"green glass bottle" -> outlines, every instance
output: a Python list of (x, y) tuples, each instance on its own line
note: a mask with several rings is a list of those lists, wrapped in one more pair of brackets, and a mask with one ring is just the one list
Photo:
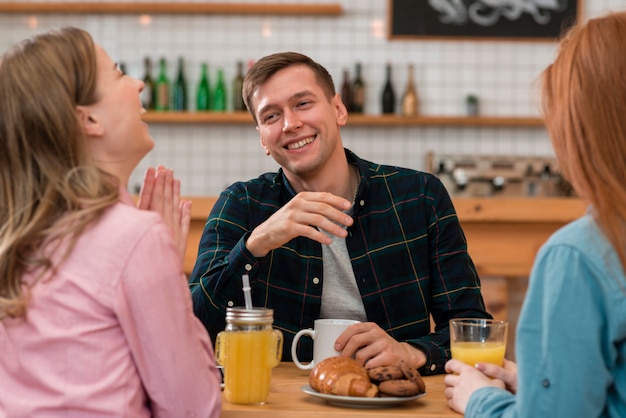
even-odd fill
[(224, 81), (224, 74), (221, 68), (217, 72), (217, 78), (216, 85), (213, 96), (213, 105), (212, 109), (216, 111), (222, 111), (222, 112), (226, 110), (226, 89)]
[(237, 74), (233, 80), (232, 89), (233, 107), (233, 111), (242, 111), (246, 110), (242, 95), (243, 83), (244, 79), (243, 68), (243, 62), (238, 60), (237, 65)]
[(210, 89), (208, 75), (208, 63), (201, 63), (201, 73), (200, 80), (197, 87), (196, 94), (196, 111), (208, 111), (210, 108)]
[(187, 100), (187, 84), (184, 72), (184, 59), (181, 57), (179, 57), (178, 62), (178, 67), (176, 80), (174, 84), (173, 95), (173, 110), (178, 111), (185, 111), (188, 109)]
[(159, 62), (159, 75), (156, 82), (156, 97), (155, 110), (160, 111), (166, 111), (170, 109), (170, 83), (169, 79), (167, 75), (167, 63), (165, 58), (161, 58)]

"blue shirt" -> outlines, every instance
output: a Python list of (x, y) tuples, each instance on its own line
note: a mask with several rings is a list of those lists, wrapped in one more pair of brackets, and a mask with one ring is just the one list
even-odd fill
[[(449, 195), (439, 180), (431, 174), (408, 169), (375, 164), (361, 159), (346, 149), (347, 160), (358, 167), (361, 179), (354, 209), (354, 224), (348, 228), (346, 243), (368, 321), (375, 322), (396, 340), (409, 342), (426, 353), (427, 363), (420, 371), (425, 374), (442, 373), (445, 362), (450, 358), (448, 320), (455, 317), (488, 317), (480, 291), (480, 281), (467, 250), (467, 244)], [(296, 194), (280, 169), (246, 182), (235, 183), (221, 193), (209, 216), (200, 242), (198, 256), (190, 281), (195, 313), (205, 325), (213, 339), (225, 326), (226, 306), (244, 306), (241, 275), (249, 273), (254, 305), (274, 308), (274, 326), (284, 333), (283, 360), (291, 360), (290, 346), (295, 333), (304, 328), (312, 328), (314, 320), (319, 318), (323, 280), (322, 244), (305, 237), (295, 238), (261, 258), (254, 257), (245, 247), (245, 241), (253, 229), (266, 220)], [(304, 339), (299, 343), (298, 359), (312, 359), (312, 345), (310, 339)], [(436, 325), (436, 331), (431, 333), (430, 314)]]
[(541, 249), (532, 271), (529, 286), (520, 317), (517, 333), (516, 355), (518, 362), (518, 390), (516, 396), (497, 388), (481, 388), (471, 396), (464, 417), (626, 417), (626, 278), (617, 254), (591, 217), (587, 215), (556, 232)]

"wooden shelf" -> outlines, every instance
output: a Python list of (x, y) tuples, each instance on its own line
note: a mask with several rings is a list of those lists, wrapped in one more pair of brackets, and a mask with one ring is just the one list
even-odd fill
[(423, 116), (407, 117), (391, 115), (349, 115), (348, 120), (348, 125), (373, 126), (453, 126), (516, 127), (543, 127), (545, 122), (540, 118), (531, 117), (467, 116)]
[(264, 3), (255, 4), (245, 3), (196, 3), (180, 2), (158, 3), (154, 2), (142, 3), (137, 2), (123, 3), (88, 2), (26, 2), (14, 3), (0, 2), (0, 13), (59, 14), (182, 14), (226, 14), (249, 15), (323, 15), (328, 16), (339, 15), (344, 13), (340, 4), (314, 4), (300, 3), (286, 4)]
[[(353, 114), (348, 117), (348, 126), (370, 126), (389, 127), (412, 126), (445, 126), (506, 127), (544, 127), (542, 118), (524, 117), (492, 117), (436, 116), (428, 116), (406, 117), (390, 115), (359, 115)], [(180, 124), (254, 124), (251, 115), (247, 112), (149, 112), (143, 115), (144, 121), (151, 123)]]
[(179, 112), (175, 111), (161, 112), (151, 111), (144, 114), (142, 118), (145, 122), (152, 123), (175, 124), (245, 124), (254, 125), (252, 117), (248, 112), (217, 112), (213, 111), (205, 112)]

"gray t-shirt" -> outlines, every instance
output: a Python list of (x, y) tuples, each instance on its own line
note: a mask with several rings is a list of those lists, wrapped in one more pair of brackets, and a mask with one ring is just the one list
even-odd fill
[(323, 278), (322, 297), (320, 318), (345, 319), (351, 319), (363, 322), (367, 321), (367, 316), (355, 278), (346, 244), (345, 238), (340, 238), (321, 230), (332, 238), (332, 243), (329, 245), (322, 245), (323, 271)]

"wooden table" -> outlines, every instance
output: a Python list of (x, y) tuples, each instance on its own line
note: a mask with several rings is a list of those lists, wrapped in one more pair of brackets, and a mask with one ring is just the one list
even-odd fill
[(443, 392), (444, 386), (443, 379), (444, 375), (430, 376), (424, 377), (426, 385), (426, 396), (399, 406), (369, 409), (334, 406), (321, 399), (315, 398), (301, 391), (301, 387), (308, 384), (309, 371), (299, 370), (292, 362), (283, 362), (273, 370), (272, 379), (268, 401), (264, 406), (247, 406), (233, 404), (223, 401), (221, 418), (295, 418), (325, 417), (358, 418), (371, 416), (380, 417), (404, 417), (408, 418), (437, 417), (453, 417), (457, 418), (462, 416), (449, 409)]

